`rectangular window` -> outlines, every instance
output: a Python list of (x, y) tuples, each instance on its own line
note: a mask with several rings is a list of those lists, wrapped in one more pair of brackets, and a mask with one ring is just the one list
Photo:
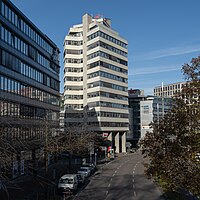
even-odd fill
[(5, 13), (5, 18), (9, 19), (8, 18), (8, 8), (5, 4), (5, 11), (4, 9)]
[(0, 90), (3, 90), (3, 85), (4, 85), (3, 81), (5, 80), (3, 78), (0, 74)]
[(5, 10), (4, 7), (5, 9), (5, 4), (3, 2), (1, 5), (1, 12), (4, 17), (5, 15)]

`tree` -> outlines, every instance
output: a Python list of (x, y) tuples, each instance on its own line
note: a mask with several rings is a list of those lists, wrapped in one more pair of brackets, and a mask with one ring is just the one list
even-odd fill
[(84, 155), (88, 153), (88, 149), (90, 145), (90, 143), (94, 141), (95, 135), (91, 131), (84, 129), (82, 129), (84, 127), (79, 127), (80, 129), (78, 130), (77, 131), (77, 127), (69, 127), (71, 128), (64, 131), (65, 132), (60, 132), (54, 137), (48, 137), (47, 141), (48, 140), (46, 148), (48, 153), (52, 153), (54, 154), (58, 153), (67, 152), (74, 155), (80, 156)]
[[(15, 134), (13, 125), (10, 120), (8, 120), (7, 116), (11, 118), (13, 117), (7, 114), (8, 111), (9, 113), (8, 106), (3, 106), (8, 104), (4, 99), (0, 101), (0, 160), (1, 158), (0, 166), (0, 187), (1, 185), (1, 180), (3, 184), (5, 179), (8, 184), (8, 180), (13, 176), (9, 173), (13, 173), (12, 166), (16, 158), (21, 151), (32, 150), (32, 160), (26, 165), (24, 165), (24, 171), (33, 176), (33, 180), (44, 187), (45, 191), (45, 198), (47, 198), (47, 193), (46, 189), (51, 183), (52, 178), (49, 174), (48, 169), (48, 160), (49, 154), (55, 156), (55, 159), (58, 154), (65, 152), (69, 153), (71, 155), (88, 155), (88, 150), (95, 137), (95, 134), (89, 130), (89, 129), (86, 125), (73, 127), (71, 126), (63, 132), (59, 131), (59, 127), (56, 127), (57, 121), (49, 120), (50, 119), (46, 116), (39, 120), (37, 120), (37, 124), (28, 123), (30, 124), (21, 123), (24, 129), (27, 127), (35, 129), (35, 125), (40, 129), (41, 137), (37, 137), (40, 135), (34, 134), (30, 139), (26, 139), (23, 134)], [(38, 175), (37, 171), (41, 165), (45, 166), (46, 172)], [(6, 191), (8, 197), (9, 196), (10, 190), (4, 185), (1, 189), (3, 189), (2, 194)], [(23, 122), (18, 115), (17, 117), (13, 118), (13, 122)], [(37, 165), (37, 161), (41, 161), (39, 166)], [(36, 156), (36, 150), (41, 150), (37, 153), (37, 158)], [(19, 169), (19, 165), (15, 166)]]
[(150, 161), (147, 170), (147, 174), (160, 179), (164, 183), (164, 189), (171, 190), (185, 189), (191, 192), (195, 195), (200, 195), (200, 159), (199, 155), (200, 151), (200, 56), (197, 58), (193, 58), (190, 64), (184, 64), (182, 68), (183, 73), (187, 82), (180, 93), (174, 98), (174, 105), (171, 111), (164, 116), (163, 119), (158, 122), (153, 122), (152, 125), (153, 131), (146, 134), (146, 136), (142, 142), (141, 140), (142, 152), (145, 156), (149, 157)]

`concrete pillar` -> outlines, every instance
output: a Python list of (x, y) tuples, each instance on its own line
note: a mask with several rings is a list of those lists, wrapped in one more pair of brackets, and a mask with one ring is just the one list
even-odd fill
[(119, 133), (120, 132), (116, 133), (115, 138), (115, 144), (116, 148), (115, 153), (119, 153)]
[(125, 131), (122, 135), (122, 152), (126, 152), (126, 133)]
[(112, 141), (112, 132), (110, 132), (107, 139), (111, 141)]

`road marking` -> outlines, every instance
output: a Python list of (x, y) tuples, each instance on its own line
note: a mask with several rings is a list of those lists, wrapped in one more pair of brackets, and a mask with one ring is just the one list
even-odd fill
[(109, 162), (105, 165), (109, 165), (111, 163)]
[(112, 181), (112, 177), (110, 181), (111, 183)]
[(113, 178), (115, 175), (116, 174), (113, 174)]
[[(133, 189), (137, 188), (135, 187), (137, 186), (133, 183), (135, 182), (134, 177), (136, 168), (140, 161), (138, 161), (135, 165), (133, 169), (133, 173), (132, 178), (133, 176), (132, 180), (133, 186), (132, 184)], [(134, 195), (133, 199), (136, 199), (134, 197), (138, 196), (137, 195), (136, 191), (134, 190), (133, 190), (134, 194)]]
[(108, 187), (110, 187), (111, 184), (109, 183)]
[(106, 197), (108, 194), (108, 189), (106, 192)]
[(117, 170), (115, 170), (115, 173), (117, 173)]

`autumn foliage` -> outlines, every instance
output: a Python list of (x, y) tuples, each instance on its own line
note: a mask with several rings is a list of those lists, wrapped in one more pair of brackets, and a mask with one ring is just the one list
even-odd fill
[(141, 140), (142, 150), (144, 155), (150, 158), (150, 162), (147, 169), (147, 174), (161, 180), (165, 189), (173, 191), (180, 189), (184, 189), (196, 195), (200, 195), (200, 56), (197, 58), (193, 58), (190, 64), (184, 64), (182, 68), (183, 73), (187, 82), (182, 90), (174, 99), (174, 105), (171, 111), (164, 116), (161, 121), (152, 123), (153, 131), (146, 134), (146, 136), (142, 142)]

